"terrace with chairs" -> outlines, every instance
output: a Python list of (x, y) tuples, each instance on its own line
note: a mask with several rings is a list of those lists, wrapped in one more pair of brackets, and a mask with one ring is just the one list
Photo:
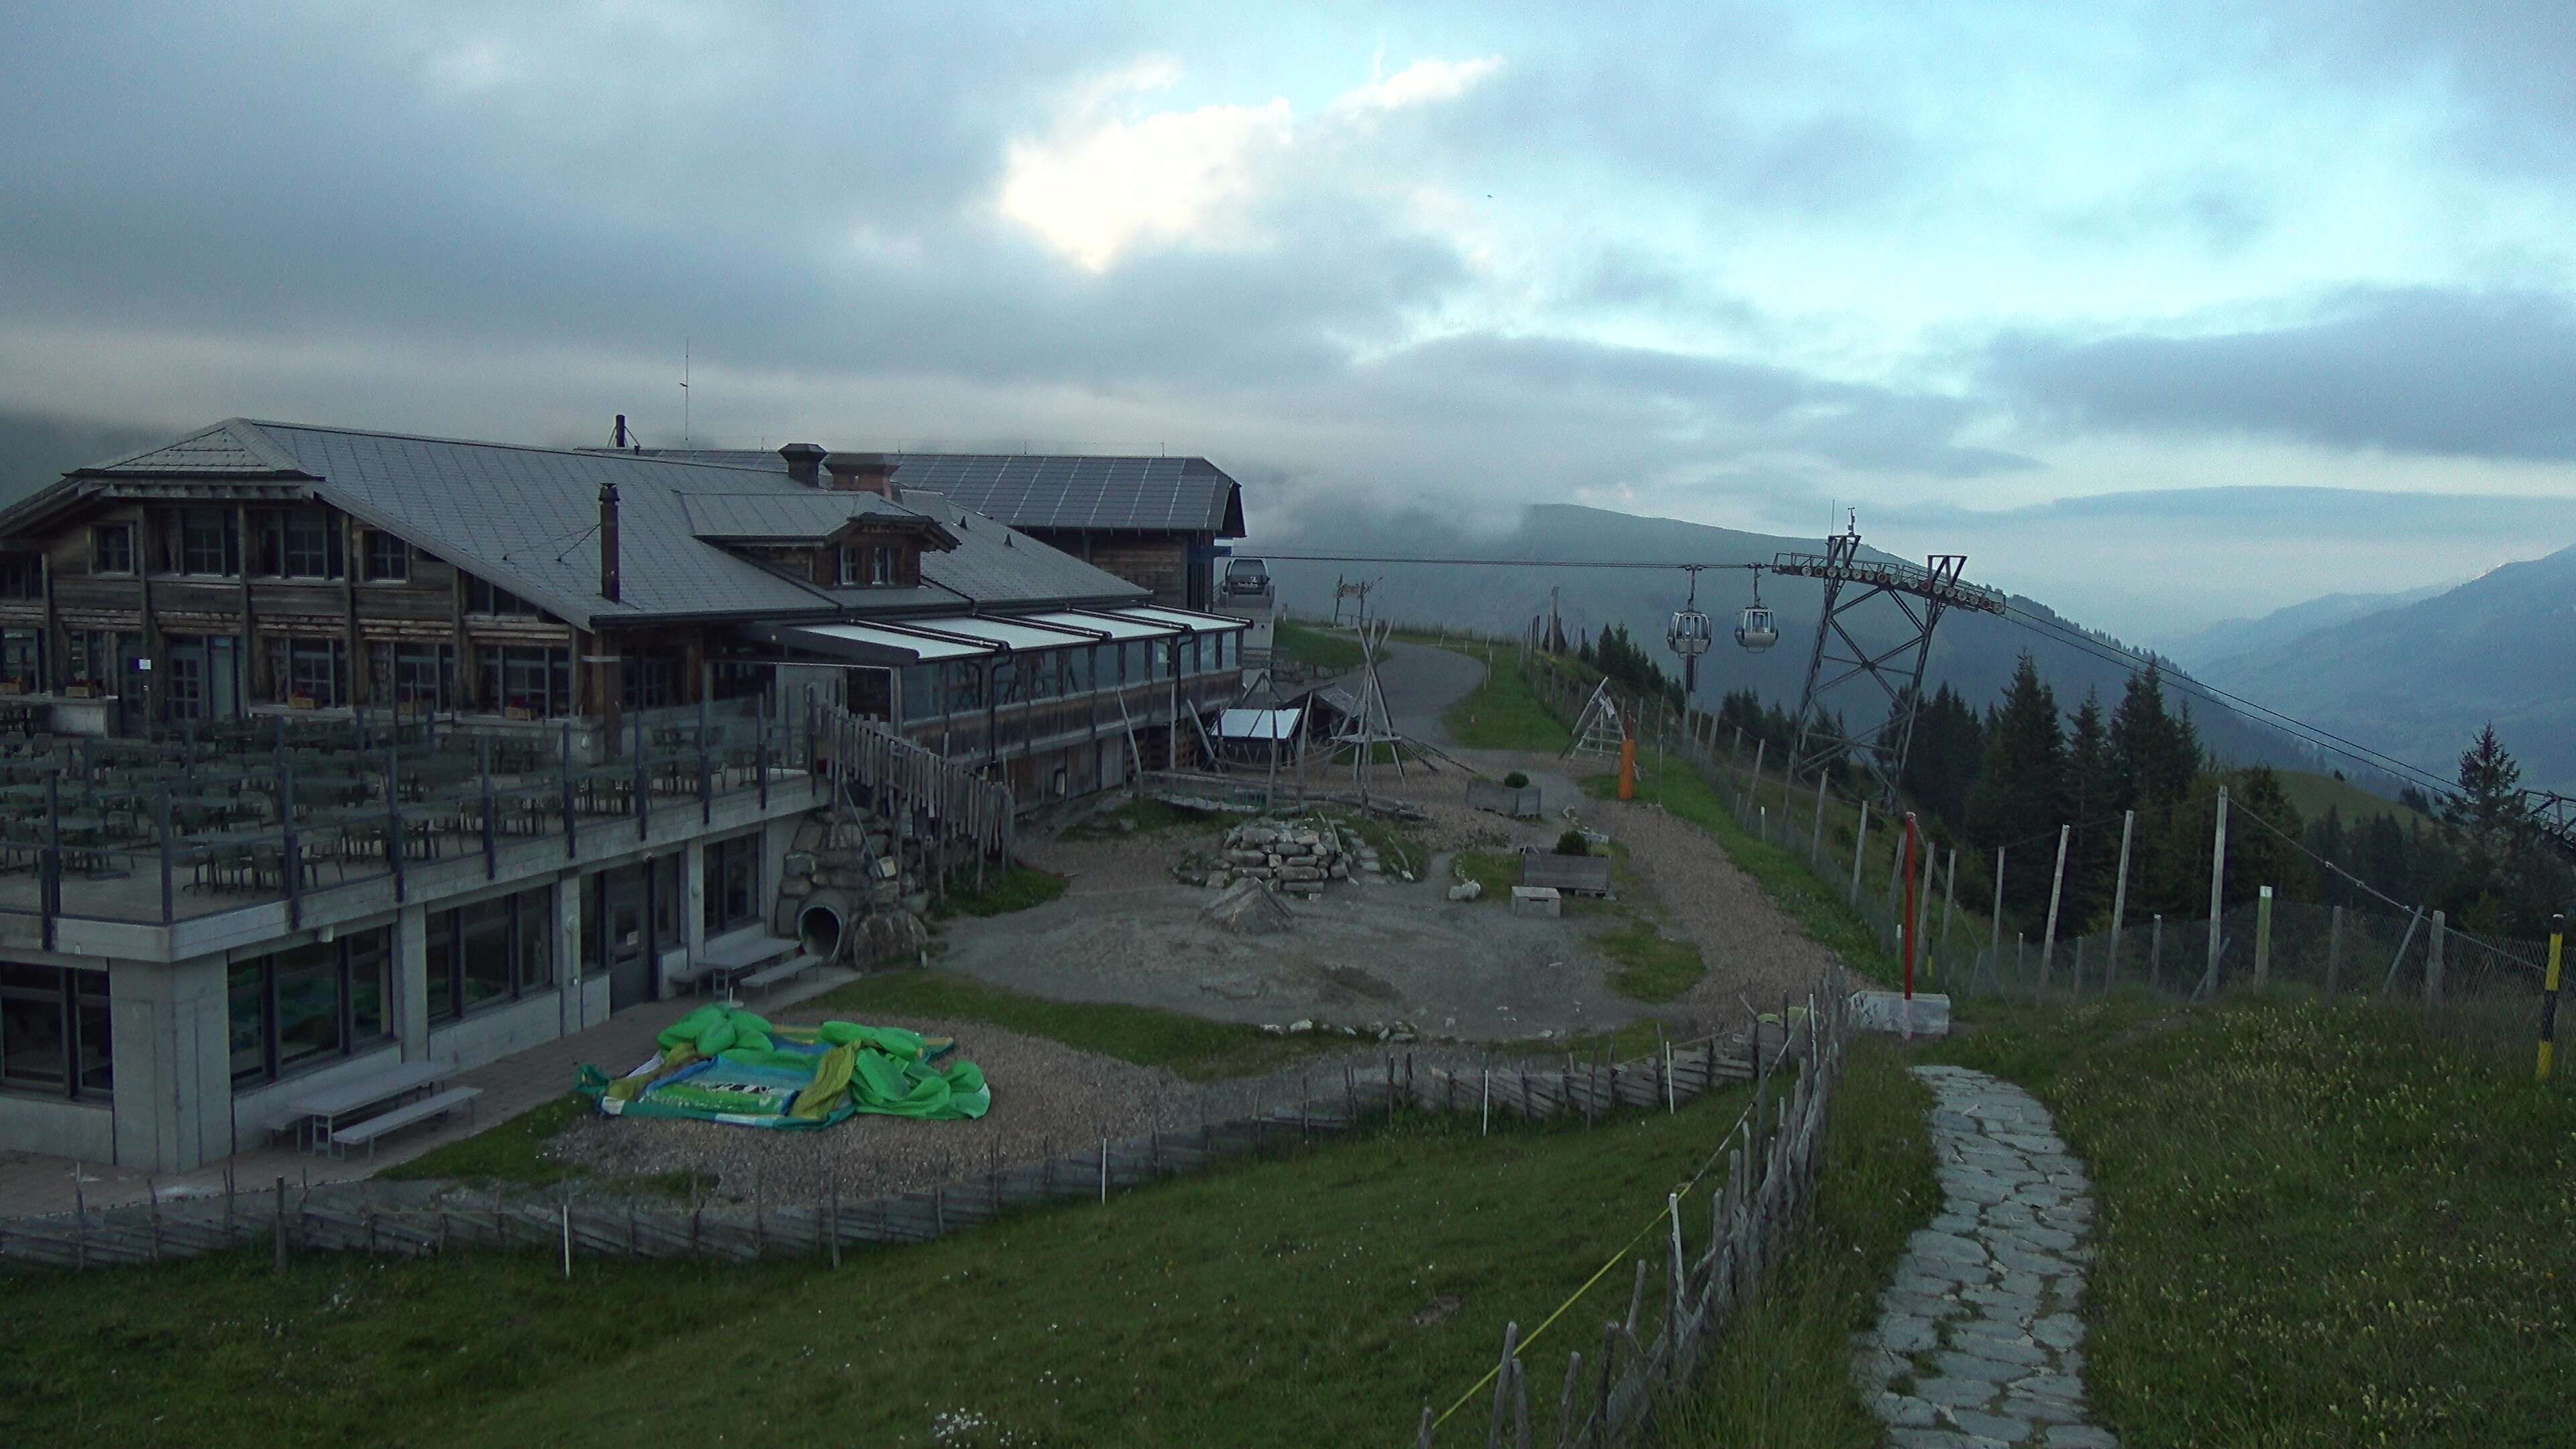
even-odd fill
[(61, 922), (103, 922), (165, 927), (231, 912), (283, 906), (288, 930), (349, 892), (376, 904), (427, 884), (473, 875), (495, 880), (537, 854), (552, 862), (589, 855), (607, 844), (691, 833), (749, 805), (810, 808), (811, 721), (798, 714), (774, 717), (754, 711), (673, 710), (632, 717), (611, 750), (585, 752), (568, 721), (554, 739), (525, 731), (488, 732), (439, 721), (289, 720), (277, 717), (198, 726), (153, 740), (0, 733), (0, 933), (55, 949)]

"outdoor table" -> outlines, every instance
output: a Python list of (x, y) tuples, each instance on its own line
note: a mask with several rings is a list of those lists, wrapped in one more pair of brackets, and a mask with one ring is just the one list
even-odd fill
[(305, 1128), (314, 1128), (310, 1142), (327, 1146), (339, 1120), (354, 1116), (425, 1088), (433, 1088), (447, 1079), (453, 1069), (450, 1063), (433, 1060), (402, 1063), (358, 1079), (344, 1081), (292, 1099), (287, 1106), (297, 1115), (300, 1142)]

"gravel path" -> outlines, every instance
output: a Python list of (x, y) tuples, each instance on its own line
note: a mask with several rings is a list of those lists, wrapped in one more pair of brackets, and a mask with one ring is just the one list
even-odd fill
[(1694, 825), (1649, 805), (1598, 801), (1586, 818), (1630, 849), (1629, 864), (1667, 911), (1666, 931), (1699, 944), (1708, 974), (1674, 1005), (1680, 1013), (1711, 1028), (1741, 1023), (1746, 1001), (1768, 1012), (1777, 1010), (1784, 991), (1802, 1000), (1822, 977), (1845, 980), (1841, 958), (1817, 942), (1728, 857), (1716, 840)]
[(1881, 1296), (1883, 1315), (1875, 1331), (1860, 1335), (1855, 1368), (1894, 1449), (1984, 1449), (2041, 1444), (2050, 1449), (2117, 1449), (2114, 1435), (2087, 1422), (2082, 1379), (2084, 1326), (2076, 1310), (2093, 1250), (2088, 1244), (2094, 1215), (2085, 1173), (2055, 1132), (2047, 1111), (2023, 1089), (1986, 1074), (1947, 1065), (1913, 1068), (1937, 1095), (1930, 1126), (1945, 1195), (1942, 1214), (1914, 1235), (1893, 1283)]
[(890, 1016), (870, 1022), (957, 1038), (960, 1054), (983, 1068), (994, 1092), (991, 1112), (975, 1121), (928, 1121), (863, 1114), (824, 1132), (771, 1131), (684, 1120), (582, 1116), (546, 1146), (546, 1156), (595, 1172), (643, 1176), (688, 1172), (706, 1173), (717, 1196), (747, 1202), (756, 1190), (774, 1201), (812, 1202), (836, 1179), (845, 1199), (921, 1189), (972, 1177), (992, 1166), (1084, 1151), (1105, 1136), (1117, 1140), (1153, 1130), (1192, 1130), (1206, 1123), (1343, 1095), (1345, 1069), (1383, 1076), (1388, 1054), (1412, 1051), (1417, 1074), (1435, 1065), (1469, 1069), (1489, 1059), (1479, 1048), (1423, 1044), (1395, 1048), (1356, 1043), (1347, 1051), (1319, 1052), (1310, 1063), (1268, 1075), (1204, 1083), (977, 1022)]

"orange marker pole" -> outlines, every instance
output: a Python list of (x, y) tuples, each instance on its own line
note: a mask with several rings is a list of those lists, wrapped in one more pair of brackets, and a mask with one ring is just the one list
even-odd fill
[(1636, 746), (1634, 738), (1624, 738), (1621, 745), (1618, 798), (1623, 801), (1634, 800), (1636, 785)]
[(1907, 812), (1905, 819), (1905, 885), (1904, 916), (1902, 924), (1904, 995), (1909, 1002), (1914, 994), (1914, 979), (1917, 948), (1915, 924), (1917, 920), (1918, 827), (1915, 812)]

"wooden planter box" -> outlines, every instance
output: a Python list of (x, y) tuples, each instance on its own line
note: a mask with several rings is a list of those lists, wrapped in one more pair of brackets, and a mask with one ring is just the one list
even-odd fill
[(0, 680), (0, 696), (19, 696), (27, 692), (24, 682), (16, 680)]
[(301, 710), (312, 710), (318, 707), (316, 701), (312, 696), (291, 696), (288, 702), (290, 709)]
[(504, 719), (519, 721), (534, 720), (537, 716), (533, 710), (523, 707), (511, 706), (504, 709)]
[(91, 684), (69, 684), (63, 690), (65, 697), (75, 699), (90, 699), (98, 697), (99, 691), (98, 686)]

